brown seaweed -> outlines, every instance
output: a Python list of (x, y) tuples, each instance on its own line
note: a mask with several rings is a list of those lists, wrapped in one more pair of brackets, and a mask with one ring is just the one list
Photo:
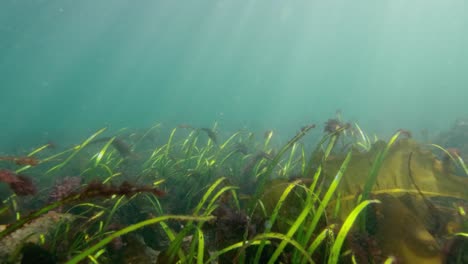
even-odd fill
[(17, 174), (11, 171), (7, 170), (0, 170), (0, 182), (4, 182), (8, 184), (13, 191), (19, 196), (34, 195), (37, 193), (37, 189), (30, 178), (26, 176)]
[(24, 166), (25, 165), (35, 166), (39, 164), (39, 160), (33, 157), (25, 156), (27, 157), (19, 157), (7, 156), (3, 156), (5, 157), (0, 157), (0, 160), (9, 161), (11, 161), (18, 165)]

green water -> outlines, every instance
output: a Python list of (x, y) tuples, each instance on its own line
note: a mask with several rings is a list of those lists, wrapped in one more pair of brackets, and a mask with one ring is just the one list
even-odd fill
[(119, 0), (1, 0), (0, 5), (0, 105), (1, 121), (0, 144), (8, 149), (20, 145), (28, 146), (42, 144), (49, 140), (73, 142), (104, 126), (116, 129), (123, 127), (148, 127), (160, 121), (170, 127), (183, 122), (199, 127), (212, 125), (216, 120), (224, 130), (232, 131), (243, 127), (260, 131), (273, 128), (292, 135), (303, 124), (316, 123), (321, 125), (339, 109), (347, 119), (358, 122), (369, 131), (388, 134), (399, 128), (411, 129), (415, 135), (425, 128), (434, 131), (447, 128), (455, 119), (467, 117), (468, 79), (468, 3), (463, 0), (367, 1), (203, 0), (199, 1)]

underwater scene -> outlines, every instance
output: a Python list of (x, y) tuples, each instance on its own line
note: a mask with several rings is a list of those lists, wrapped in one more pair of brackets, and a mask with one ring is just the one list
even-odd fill
[(99, 264), (191, 263), (195, 264), (234, 263), (352, 263), (468, 263), (468, 13), (466, 0), (379, 0), (345, 1), (279, 0), (1, 0), (0, 5), (0, 165), (0, 264), (92, 263)]

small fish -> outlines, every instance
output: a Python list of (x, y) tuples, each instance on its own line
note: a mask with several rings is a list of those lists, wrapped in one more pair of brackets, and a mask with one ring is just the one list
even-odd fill
[[(127, 158), (134, 158), (139, 157), (131, 150), (131, 146), (122, 140), (115, 137), (111, 144), (119, 153), (122, 157)], [(97, 139), (91, 142), (91, 143), (95, 144), (94, 143), (106, 142), (112, 139), (110, 137), (107, 137), (103, 138)]]
[(199, 129), (205, 132), (206, 132), (207, 136), (217, 145), (217, 138), (216, 134), (212, 129), (206, 128), (201, 128)]

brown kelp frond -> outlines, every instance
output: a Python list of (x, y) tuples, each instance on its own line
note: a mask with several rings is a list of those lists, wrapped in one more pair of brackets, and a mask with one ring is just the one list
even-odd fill
[(40, 161), (36, 158), (28, 156), (24, 157), (5, 156), (1, 157), (0, 156), (0, 160), (6, 161), (10, 161), (15, 163), (15, 164), (23, 166), (26, 165), (34, 166), (38, 165)]
[(7, 170), (0, 170), (0, 182), (4, 182), (8, 184), (9, 184), (10, 188), (18, 195), (20, 196), (33, 195), (37, 193), (37, 190), (31, 179), (26, 176), (17, 174), (11, 171)]
[(412, 183), (423, 200), (426, 205), (428, 210), (428, 214), (430, 215), (431, 226), (430, 233), (433, 235), (441, 229), (442, 225), (441, 213), (436, 207), (427, 197), (421, 190), (414, 179), (411, 167), (413, 152), (409, 152), (408, 163), (408, 175)]

